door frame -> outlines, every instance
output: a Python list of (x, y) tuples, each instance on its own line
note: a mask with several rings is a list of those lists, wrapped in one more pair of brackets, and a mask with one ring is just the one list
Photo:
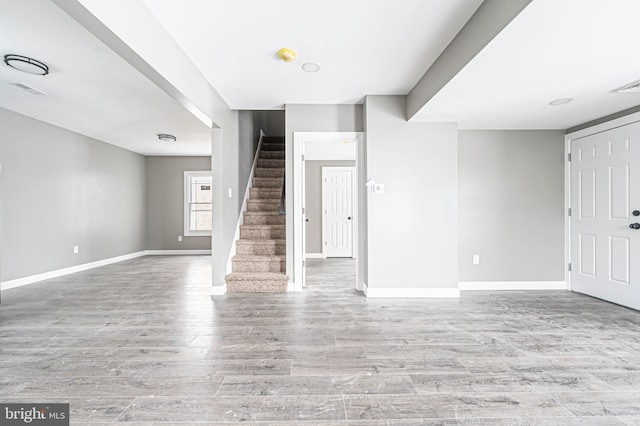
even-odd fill
[(572, 132), (565, 135), (565, 263), (565, 280), (567, 285), (567, 289), (573, 291), (571, 284), (571, 272), (569, 268), (572, 253), (571, 248), (571, 239), (572, 235), (571, 222), (571, 218), (569, 214), (571, 207), (571, 161), (568, 160), (571, 153), (571, 145), (572, 141), (591, 135), (638, 122), (640, 122), (640, 112), (636, 112), (619, 118), (617, 118)]
[[(325, 170), (350, 170), (352, 173), (351, 184), (352, 182), (352, 189), (351, 196), (353, 224), (352, 225), (352, 254), (351, 258), (357, 259), (357, 241), (358, 219), (357, 200), (358, 198), (356, 180), (357, 182), (357, 168), (354, 166), (322, 166), (322, 203), (322, 239), (326, 241), (326, 233), (328, 228), (325, 219), (325, 186), (326, 182), (324, 180), (325, 174)], [(325, 259), (327, 258), (326, 248), (325, 244), (322, 244), (322, 258)]]
[[(291, 183), (293, 188), (293, 248), (292, 253), (287, 252), (287, 263), (293, 265), (293, 273), (292, 282), (294, 291), (302, 291), (304, 283), (304, 273), (305, 250), (303, 246), (304, 218), (303, 212), (304, 194), (305, 190), (301, 184), (303, 180), (302, 176), (304, 156), (308, 152), (307, 145), (317, 147), (318, 143), (327, 142), (342, 143), (348, 141), (355, 144), (356, 177), (355, 182), (356, 187), (364, 186), (365, 181), (364, 166), (364, 132), (293, 132), (293, 170)], [(361, 267), (365, 261), (362, 250), (358, 249), (356, 261), (356, 278), (355, 289), (364, 292), (364, 284), (362, 280)], [(363, 213), (362, 204), (365, 191), (358, 191), (358, 196), (355, 200), (357, 211), (360, 217)], [(354, 246), (360, 246), (362, 230), (358, 229), (354, 234)], [(321, 159), (331, 160), (340, 158), (319, 158), (314, 155), (313, 159), (323, 160)], [(359, 216), (358, 220), (359, 227), (362, 227), (364, 223)], [(289, 173), (286, 180), (291, 179)]]

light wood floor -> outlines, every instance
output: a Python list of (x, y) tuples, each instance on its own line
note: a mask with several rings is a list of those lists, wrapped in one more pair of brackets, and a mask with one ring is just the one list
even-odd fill
[(73, 424), (234, 424), (389, 425), (640, 425), (640, 313), (570, 292), (517, 292), (465, 293), (456, 300), (367, 299), (353, 289), (355, 263), (351, 260), (310, 261), (307, 289), (300, 293), (231, 295), (210, 298), (210, 257), (146, 257), (3, 292), (0, 308), (0, 402), (70, 402)]

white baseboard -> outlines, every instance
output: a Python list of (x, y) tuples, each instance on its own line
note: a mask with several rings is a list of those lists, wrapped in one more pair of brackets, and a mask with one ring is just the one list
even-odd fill
[(221, 296), (226, 294), (227, 292), (227, 287), (226, 282), (225, 284), (218, 286), (212, 286), (211, 289), (211, 296)]
[(321, 259), (323, 258), (323, 254), (321, 253), (306, 253), (305, 256), (308, 259)]
[(210, 250), (148, 250), (144, 253), (149, 256), (177, 255), (209, 255), (213, 252)]
[(124, 261), (148, 255), (146, 251), (141, 251), (139, 252), (133, 253), (83, 264), (43, 273), (3, 282), (1, 284), (1, 289), (6, 290), (19, 287), (54, 278), (79, 272)]
[(466, 291), (493, 290), (491, 291), (502, 290), (568, 290), (567, 282), (562, 281), (481, 281), (477, 282), (459, 282), (459, 289)]
[(128, 260), (145, 256), (172, 255), (210, 255), (212, 250), (147, 250), (87, 263), (29, 276), (0, 283), (1, 290), (6, 290), (23, 286), (54, 278), (88, 270)]
[(374, 298), (460, 298), (460, 292), (458, 288), (373, 288), (366, 286), (363, 291), (367, 297)]

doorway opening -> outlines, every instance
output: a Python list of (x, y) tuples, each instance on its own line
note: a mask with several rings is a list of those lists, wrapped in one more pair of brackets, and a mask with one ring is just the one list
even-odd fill
[(293, 216), (294, 228), (294, 282), (296, 290), (308, 289), (344, 289), (348, 288), (362, 290), (359, 278), (359, 236), (361, 232), (360, 207), (360, 199), (363, 194), (358, 191), (358, 183), (363, 180), (359, 166), (359, 158), (363, 134), (353, 132), (333, 133), (321, 132), (309, 133), (294, 133), (294, 212)]

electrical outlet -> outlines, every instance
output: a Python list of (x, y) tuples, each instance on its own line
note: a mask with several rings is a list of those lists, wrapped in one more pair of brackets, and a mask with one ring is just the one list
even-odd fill
[(480, 263), (480, 256), (478, 254), (474, 254), (473, 257), (473, 264), (475, 265), (479, 265)]
[(79, 245), (78, 247), (77, 245), (73, 247), (73, 252), (74, 254), (78, 254), (79, 252)]
[(178, 242), (182, 242), (183, 237), (182, 236), (178, 236)]

